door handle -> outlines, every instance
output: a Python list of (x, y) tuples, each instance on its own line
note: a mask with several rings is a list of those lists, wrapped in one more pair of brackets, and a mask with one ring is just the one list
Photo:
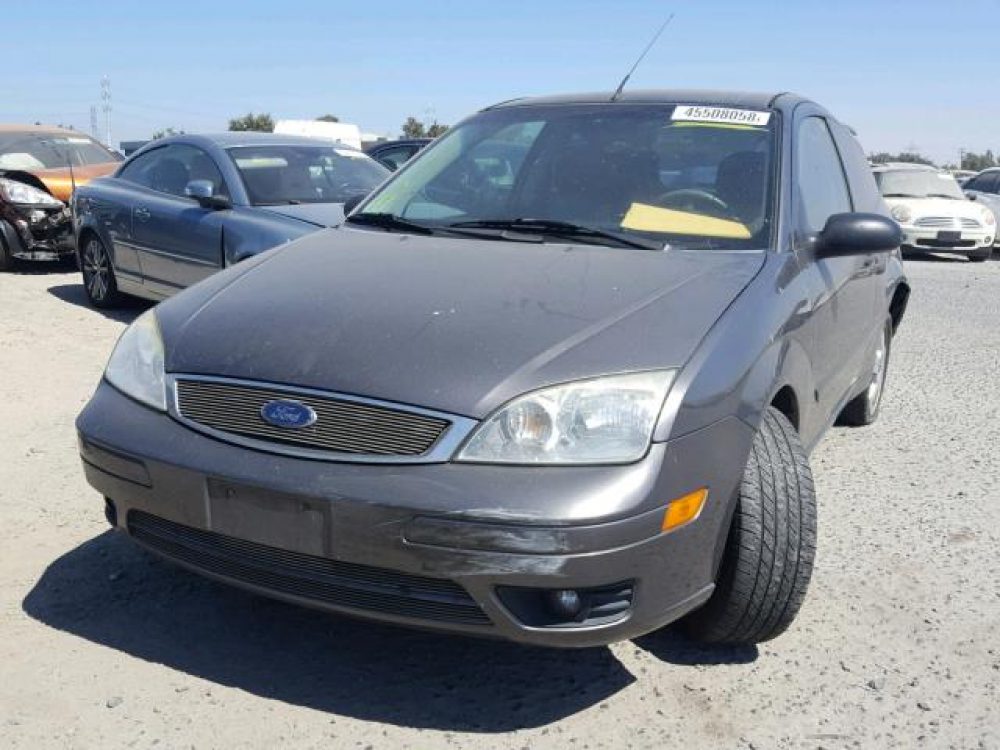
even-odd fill
[(141, 221), (145, 221), (149, 219), (151, 214), (147, 208), (143, 207), (138, 207), (134, 209), (134, 216)]

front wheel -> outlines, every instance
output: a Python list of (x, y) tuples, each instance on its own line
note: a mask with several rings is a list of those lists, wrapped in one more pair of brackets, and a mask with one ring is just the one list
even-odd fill
[(883, 395), (889, 360), (893, 331), (891, 318), (884, 323), (881, 339), (873, 355), (869, 379), (865, 390), (851, 400), (843, 409), (837, 419), (837, 424), (857, 427), (870, 425), (877, 419)]
[(967, 256), (970, 262), (985, 262), (991, 257), (993, 250), (992, 245), (974, 252), (970, 252)]
[(90, 235), (83, 246), (80, 263), (84, 289), (89, 302), (96, 308), (110, 308), (119, 305), (122, 300), (122, 295), (118, 290), (111, 259), (101, 240), (94, 235)]
[(715, 591), (705, 606), (681, 620), (681, 627), (692, 637), (703, 642), (736, 645), (749, 645), (772, 639), (787, 629), (794, 619), (805, 597), (813, 566), (817, 526), (816, 503), (811, 472), (806, 455), (794, 427), (782, 413), (769, 406), (755, 435), (740, 489), (738, 503), (728, 535)]

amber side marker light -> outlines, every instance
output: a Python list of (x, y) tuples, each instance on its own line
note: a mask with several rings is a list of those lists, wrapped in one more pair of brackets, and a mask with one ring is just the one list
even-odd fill
[(664, 516), (661, 528), (662, 532), (672, 531), (692, 521), (696, 520), (700, 513), (708, 496), (708, 488), (702, 488), (678, 498), (670, 502)]

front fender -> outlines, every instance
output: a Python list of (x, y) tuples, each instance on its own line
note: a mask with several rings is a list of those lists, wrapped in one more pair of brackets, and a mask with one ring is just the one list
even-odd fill
[(300, 221), (272, 215), (266, 215), (249, 207), (232, 208), (233, 214), (223, 227), (223, 252), (225, 266), (233, 265), (252, 256), (320, 230), (318, 226)]
[(807, 348), (809, 301), (799, 275), (794, 271), (798, 261), (790, 254), (772, 256), (758, 275), (734, 302), (705, 338), (692, 358), (680, 371), (668, 398), (654, 436), (655, 441), (673, 439), (735, 415), (755, 431), (765, 411), (781, 388), (791, 386), (799, 405), (801, 430), (806, 429), (802, 441), (809, 445), (814, 436), (814, 416), (809, 408), (814, 390), (814, 375)]

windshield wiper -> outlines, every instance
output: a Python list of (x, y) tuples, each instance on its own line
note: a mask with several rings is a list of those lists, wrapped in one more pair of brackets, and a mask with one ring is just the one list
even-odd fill
[(912, 198), (921, 198), (925, 196), (909, 193), (891, 192), (893, 193), (883, 193), (883, 197), (889, 197)]
[(283, 199), (283, 200), (263, 202), (259, 202), (253, 205), (260, 206), (266, 206), (289, 205), (299, 205), (303, 203), (303, 201), (296, 199)]
[(492, 219), (456, 222), (448, 225), (449, 228), (462, 229), (488, 229), (538, 234), (562, 237), (587, 238), (609, 242), (615, 245), (650, 250), (663, 250), (664, 244), (625, 236), (618, 233), (563, 221), (527, 218), (515, 218), (513, 219)]
[(363, 212), (348, 216), (345, 221), (352, 224), (377, 227), (388, 230), (405, 231), (428, 235), (435, 233), (433, 228), (422, 224), (405, 219), (392, 213), (380, 212)]
[(952, 194), (936, 193), (928, 193), (926, 197), (935, 197), (956, 200), (964, 200), (964, 197), (960, 198)]

